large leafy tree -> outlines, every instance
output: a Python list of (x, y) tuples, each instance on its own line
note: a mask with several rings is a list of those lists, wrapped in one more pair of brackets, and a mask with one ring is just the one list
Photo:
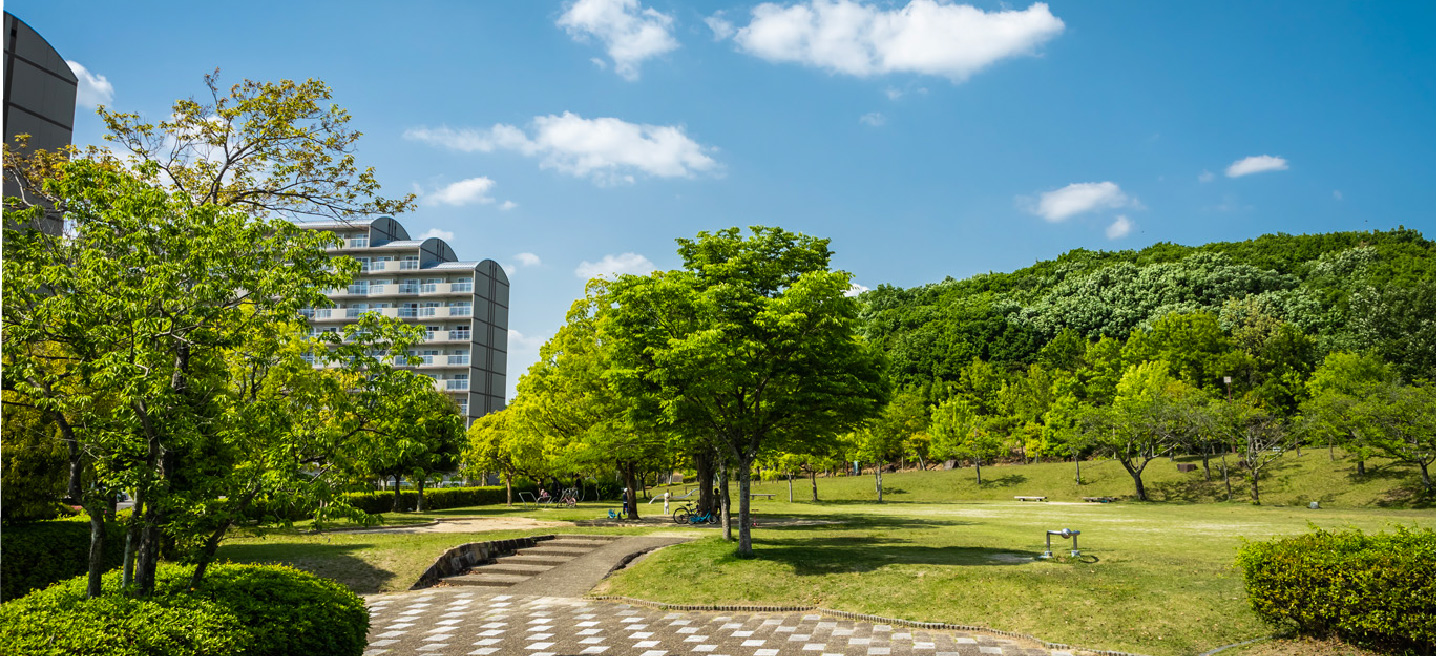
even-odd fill
[(643, 396), (629, 396), (619, 393), (614, 384), (615, 367), (612, 342), (601, 337), (602, 312), (611, 305), (603, 281), (591, 281), (588, 296), (575, 302), (567, 316), (567, 323), (541, 348), (540, 359), (517, 385), (516, 417), (525, 430), (541, 437), (547, 459), (573, 473), (602, 470), (619, 471), (624, 480), (629, 518), (638, 519), (635, 495), (640, 473), (661, 468), (668, 461), (669, 433), (650, 415), (633, 410), (647, 401)]
[(601, 327), (601, 338), (613, 344), (618, 381), (631, 396), (642, 392), (655, 400), (653, 411), (666, 423), (714, 443), (734, 464), (739, 484), (740, 522), (737, 554), (746, 558), (753, 554), (749, 517), (751, 473), (757, 457), (774, 443), (801, 440), (833, 440), (877, 412), (885, 396), (880, 359), (858, 336), (858, 303), (844, 294), (850, 289), (849, 273), (830, 270), (828, 241), (775, 228), (755, 227), (747, 237), (737, 227), (678, 241), (685, 269), (643, 276), (621, 276), (610, 289), (611, 309)]
[[(8, 228), (4, 239), (6, 384), (16, 400), (49, 415), (66, 441), (75, 443), (95, 475), (83, 498), (92, 518), (92, 556), (103, 544), (102, 508), (117, 489), (134, 490), (138, 506), (132, 519), (136, 581), (142, 593), (150, 592), (164, 530), (181, 543), (202, 534), (201, 554), (212, 553), (225, 527), (253, 498), (288, 487), (299, 488), (304, 469), (324, 470), (331, 454), (375, 451), (332, 439), (315, 452), (298, 445), (296, 414), (317, 412), (324, 404), (318, 399), (302, 408), (290, 404), (314, 374), (314, 348), (298, 330), (297, 309), (327, 303), (321, 290), (346, 284), (355, 264), (329, 259), (326, 235), (301, 230), (284, 220), (268, 221), (218, 206), (180, 200), (109, 163), (81, 159), (50, 166), (47, 179), (35, 186), (71, 226), (65, 238)], [(348, 362), (337, 363), (335, 376), (348, 367), (352, 378), (328, 385), (331, 400), (383, 377), (381, 363), (368, 354), (405, 343), (402, 328), (394, 324), (366, 332), (390, 335), (377, 341), (355, 333)], [(11, 202), (22, 220), (47, 208)], [(92, 559), (91, 594), (98, 594), (99, 562)], [(315, 477), (308, 489), (324, 488), (331, 478)], [(363, 420), (347, 436), (364, 438)], [(324, 348), (322, 364), (333, 356)]]

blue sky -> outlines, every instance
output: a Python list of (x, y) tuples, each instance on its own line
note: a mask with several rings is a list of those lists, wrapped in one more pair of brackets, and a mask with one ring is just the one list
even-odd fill
[[(358, 155), (392, 195), (416, 190), (423, 204), (400, 219), (414, 235), (438, 230), (464, 259), (493, 259), (510, 268), (512, 285), (510, 385), (534, 361), (539, 344), (558, 327), (588, 272), (678, 267), (673, 239), (729, 226), (772, 225), (833, 239), (834, 263), (862, 286), (911, 286), (988, 271), (1009, 271), (1075, 248), (1135, 249), (1165, 240), (1185, 244), (1248, 239), (1266, 233), (1413, 227), (1433, 238), (1436, 205), (1435, 9), (1431, 3), (1077, 2), (718, 2), (583, 0), (579, 2), (99, 3), (64, 0), (12, 0), (4, 5), (85, 70), (87, 102), (163, 118), (172, 100), (201, 92), (203, 74), (220, 66), (224, 81), (322, 78), (364, 133)], [(75, 142), (100, 143), (101, 127), (90, 107), (78, 109)]]

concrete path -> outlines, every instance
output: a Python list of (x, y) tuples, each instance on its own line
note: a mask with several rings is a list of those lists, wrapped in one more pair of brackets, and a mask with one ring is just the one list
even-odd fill
[(687, 538), (651, 536), (616, 539), (505, 588), (447, 585), (421, 590), (369, 596), (371, 628), (366, 656), (417, 654), (488, 656), (573, 656), (597, 654), (621, 656), (1070, 656), (981, 634), (911, 629), (859, 621), (832, 620), (815, 613), (719, 612), (668, 612), (618, 603), (580, 599), (625, 557), (639, 551), (681, 542)]
[(491, 656), (568, 656), (598, 654), (615, 656), (1069, 656), (1064, 652), (1053, 652), (983, 635), (944, 631), (925, 631), (865, 622), (831, 620), (814, 613), (700, 612), (668, 612), (624, 604), (569, 598), (506, 594), (475, 587), (439, 587), (420, 591), (379, 595), (370, 598), (372, 628), (365, 656), (419, 654)]

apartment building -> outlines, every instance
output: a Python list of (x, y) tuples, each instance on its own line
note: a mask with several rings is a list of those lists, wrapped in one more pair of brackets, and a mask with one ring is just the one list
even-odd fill
[(492, 260), (459, 262), (449, 244), (437, 238), (414, 240), (395, 219), (384, 215), (375, 219), (298, 223), (301, 228), (332, 232), (342, 240), (333, 250), (334, 255), (347, 255), (359, 261), (362, 269), (348, 288), (331, 290), (327, 294), (336, 307), (303, 310), (314, 332), (337, 332), (370, 311), (425, 327), (425, 341), (411, 352), (422, 360), (414, 369), (434, 379), (437, 388), (456, 400), (469, 423), (479, 417), (505, 407), (509, 285), (502, 267)]

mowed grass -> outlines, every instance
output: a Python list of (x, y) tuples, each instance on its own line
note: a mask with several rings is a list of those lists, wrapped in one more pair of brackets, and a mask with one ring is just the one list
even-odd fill
[[(821, 504), (809, 503), (809, 480), (795, 480), (796, 503), (789, 503), (786, 481), (758, 482), (755, 491), (776, 494), (775, 500), (756, 500), (756, 559), (739, 560), (716, 529), (659, 524), (645, 527), (562, 527), (464, 533), (393, 535), (282, 532), (231, 539), (221, 548), (220, 558), (243, 562), (285, 562), (342, 582), (361, 593), (407, 589), (443, 550), (466, 542), (551, 533), (639, 534), (686, 531), (702, 539), (662, 550), (604, 582), (598, 592), (676, 603), (810, 604), (900, 618), (976, 625), (1028, 633), (1048, 641), (1162, 656), (1189, 655), (1268, 634), (1249, 608), (1233, 558), (1242, 541), (1308, 532), (1311, 526), (1379, 531), (1398, 524), (1434, 527), (1434, 507), (1410, 494), (1419, 481), (1414, 469), (1372, 460), (1368, 476), (1356, 477), (1351, 459), (1331, 461), (1323, 450), (1307, 450), (1300, 459), (1290, 455), (1262, 483), (1262, 506), (1250, 506), (1244, 481), (1235, 478), (1236, 503), (1208, 503), (1222, 482), (1203, 483), (1201, 472), (1182, 474), (1165, 458), (1152, 462), (1147, 478), (1155, 497), (1171, 502), (1079, 504), (1080, 496), (1124, 496), (1134, 493), (1129, 478), (1115, 462), (1081, 462), (1084, 485), (1075, 486), (1073, 463), (986, 467), (977, 486), (973, 469), (885, 475), (886, 504), (875, 504), (873, 476), (819, 478)], [(583, 503), (577, 509), (488, 506), (382, 516), (390, 524), (468, 517), (527, 517), (541, 520), (576, 521), (602, 518), (619, 503)], [(1039, 561), (1046, 529), (1079, 528), (1083, 558)], [(641, 502), (640, 514), (658, 520), (664, 506)], [(1015, 495), (1048, 495), (1048, 503), (1013, 502)], [(1056, 554), (1068, 555), (1068, 542), (1054, 539)], [(1321, 510), (1304, 508), (1311, 500), (1321, 501)]]
[[(1432, 510), (1321, 509), (1251, 506), (1247, 504), (1085, 504), (984, 501), (943, 504), (834, 502), (818, 504), (759, 501), (754, 560), (736, 559), (733, 545), (713, 538), (664, 549), (602, 584), (603, 593), (676, 603), (808, 604), (897, 618), (975, 625), (1030, 634), (1047, 641), (1160, 656), (1191, 654), (1268, 634), (1248, 606), (1239, 572), (1232, 565), (1242, 538), (1255, 539), (1307, 532), (1311, 523), (1327, 528), (1356, 527), (1375, 532), (1398, 523), (1434, 527)], [(1081, 559), (1036, 560), (1044, 548), (1045, 529), (1080, 528)], [(789, 517), (840, 523), (781, 526), (780, 518)], [(1055, 538), (1055, 553), (1068, 557), (1069, 542)]]
[[(1117, 496), (1134, 498), (1134, 482), (1119, 463), (1111, 459), (1080, 462), (1081, 485), (1075, 482), (1075, 464), (1063, 462), (981, 467), (981, 483), (977, 484), (973, 466), (946, 471), (906, 472), (883, 475), (886, 501), (945, 502), (965, 500), (1008, 500), (1016, 496), (1048, 496), (1053, 501), (1080, 501), (1082, 497)], [(1417, 467), (1379, 458), (1368, 460), (1366, 476), (1355, 475), (1356, 460), (1338, 450), (1333, 462), (1325, 449), (1306, 448), (1298, 458), (1292, 450), (1262, 472), (1260, 488), (1262, 505), (1305, 505), (1314, 500), (1326, 506), (1353, 507), (1433, 507), (1433, 499), (1423, 499), (1421, 478)], [(1226, 500), (1225, 484), (1220, 476), (1220, 458), (1212, 458), (1212, 480), (1206, 483), (1200, 457), (1184, 456), (1173, 461), (1164, 457), (1152, 460), (1142, 475), (1152, 501), (1206, 502)], [(821, 477), (817, 480), (821, 501), (873, 501), (876, 497), (874, 475), (866, 472), (860, 476)], [(1249, 501), (1250, 485), (1242, 476), (1233, 456), (1227, 457), (1234, 501)], [(789, 498), (789, 482), (782, 480), (756, 482), (754, 492), (774, 493), (780, 499)], [(797, 477), (794, 481), (795, 500), (810, 500), (810, 479)], [(1197, 471), (1182, 474), (1176, 465), (1183, 463), (1196, 464)], [(672, 487), (674, 494), (684, 493), (681, 485)], [(664, 488), (650, 490), (655, 494), (663, 494)]]

